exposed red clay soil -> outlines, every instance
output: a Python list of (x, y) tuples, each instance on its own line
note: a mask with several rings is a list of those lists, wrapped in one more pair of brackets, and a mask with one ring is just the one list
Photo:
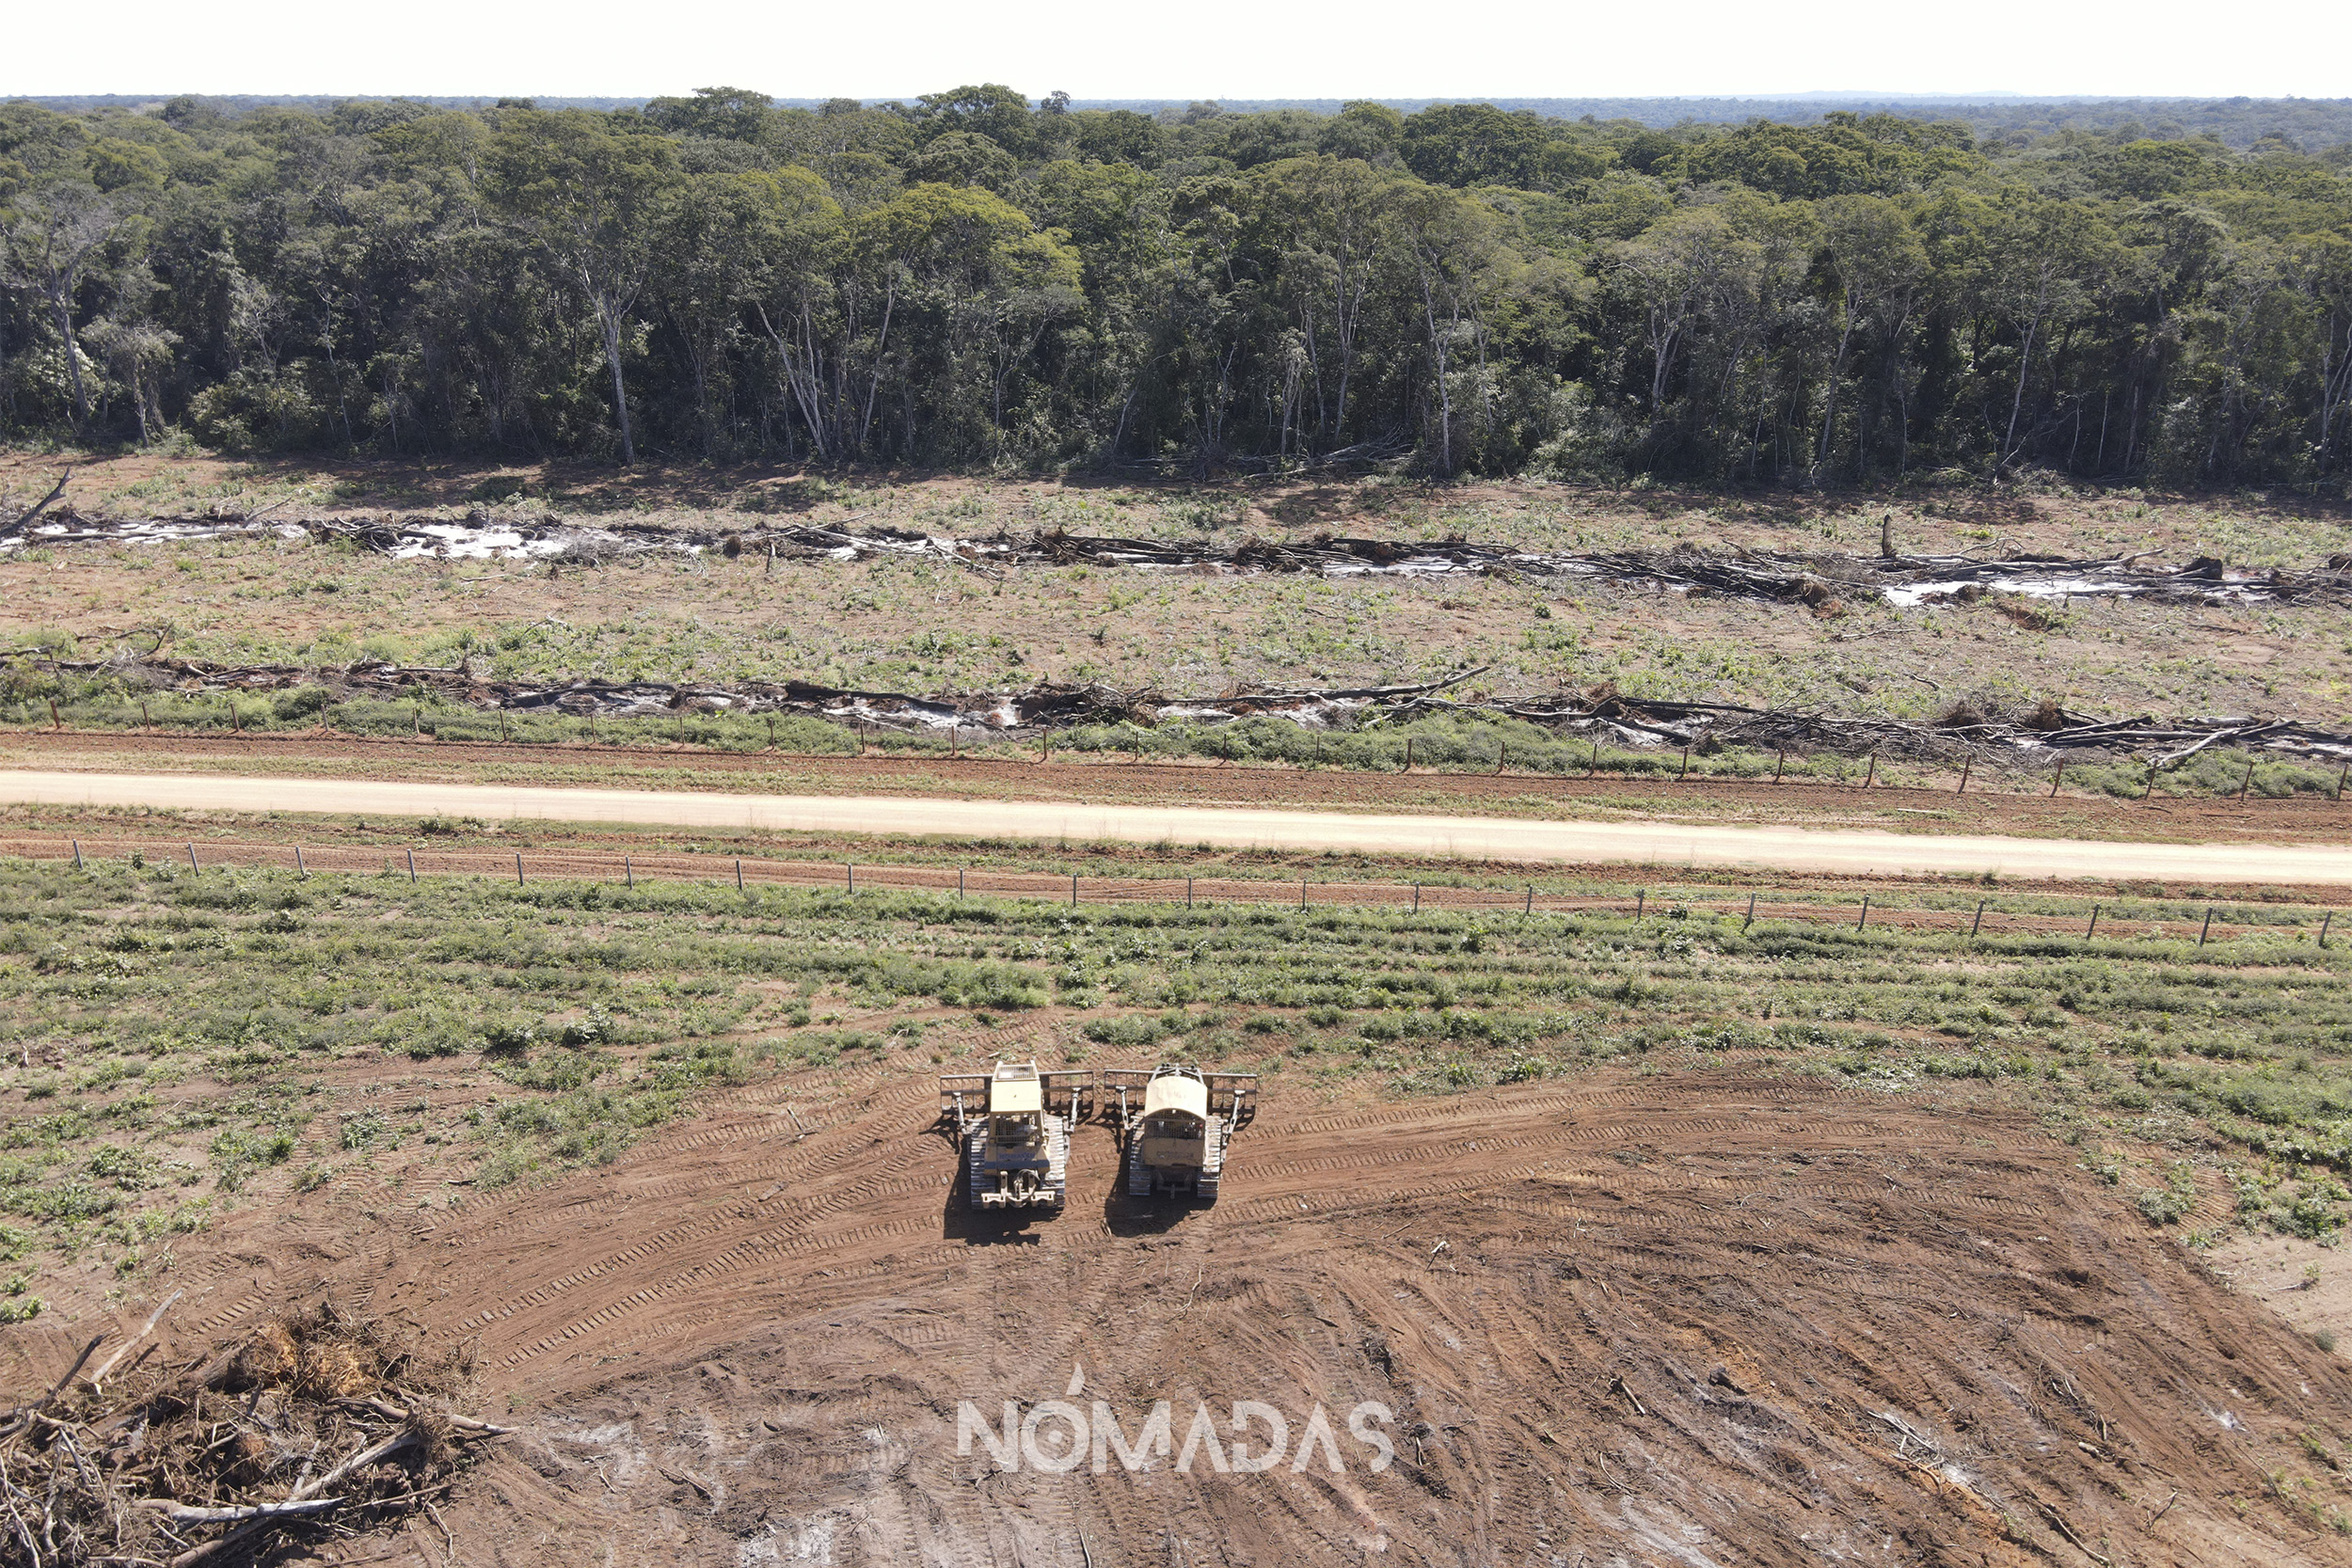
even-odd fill
[[(929, 1080), (891, 1079), (821, 1103), (789, 1080), (740, 1090), (602, 1170), (443, 1209), (444, 1189), (342, 1186), (232, 1216), (184, 1258), (170, 1353), (184, 1355), (318, 1293), (475, 1344), (485, 1415), (510, 1405), (524, 1429), (441, 1510), (460, 1562), (854, 1562), (1056, 1564), (1397, 1562), (2156, 1564), (2352, 1561), (2326, 1512), (2349, 1500), (2335, 1465), (2352, 1431), (2352, 1374), (2251, 1300), (2230, 1293), (2013, 1106), (1956, 1092), (1921, 1101), (1751, 1072), (1603, 1075), (1436, 1101), (1340, 1105), (1278, 1083), (1239, 1141), (1214, 1210), (1137, 1207), (1116, 1196), (1112, 1134), (1080, 1128), (1066, 1215), (1009, 1226), (966, 1216)], [(1002, 1472), (981, 1445), (957, 1454), (958, 1404), (1105, 1400), (1132, 1434), (1155, 1399), (1171, 1401), (1177, 1445), (1204, 1402), (1229, 1445), (1232, 1402), (1258, 1399), (1286, 1413), (1294, 1445), (1317, 1403), (1329, 1412), (1341, 1463), (1220, 1475), (1209, 1465)], [(402, 1539), (330, 1548), (335, 1560), (444, 1560), (440, 1530), (420, 1524)], [(1396, 1462), (1376, 1473), (1346, 1414), (1367, 1400), (1389, 1406)], [(101, 1312), (0, 1352), (10, 1386)]]

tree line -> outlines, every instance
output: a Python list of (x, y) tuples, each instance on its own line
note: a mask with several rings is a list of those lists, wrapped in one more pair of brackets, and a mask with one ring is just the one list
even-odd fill
[(1647, 126), (1469, 105), (1248, 113), (1082, 109), (989, 85), (875, 106), (842, 99), (807, 111), (725, 87), (612, 112), (372, 101), (231, 112), (183, 98), (151, 114), (0, 104), (0, 433), (98, 441), (195, 439), (228, 450), (1047, 467), (1118, 463), (1261, 472), (1382, 455), (1453, 473), (1650, 474), (1726, 483), (1873, 483), (1939, 469), (1985, 476), (2030, 466), (2091, 479), (2342, 483), (2352, 368), (2352, 149), (2105, 130), (1983, 137), (1963, 122), (1835, 111), (1815, 123)]

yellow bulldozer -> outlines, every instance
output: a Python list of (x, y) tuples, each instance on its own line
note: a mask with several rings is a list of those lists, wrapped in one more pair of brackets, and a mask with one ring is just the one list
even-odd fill
[(1072, 1128), (1086, 1116), (1095, 1081), (1092, 1070), (1041, 1071), (1035, 1063), (998, 1062), (990, 1072), (941, 1076), (941, 1118), (951, 1126), (963, 1146), (968, 1206), (978, 1211), (1037, 1209), (1058, 1212), (1065, 1203)]
[(1114, 1117), (1123, 1143), (1126, 1189), (1132, 1198), (1177, 1196), (1215, 1202), (1232, 1137), (1251, 1117), (1257, 1074), (1205, 1072), (1188, 1066), (1164, 1065), (1149, 1069), (1106, 1069), (1103, 1075), (1103, 1094), (1119, 1097)]

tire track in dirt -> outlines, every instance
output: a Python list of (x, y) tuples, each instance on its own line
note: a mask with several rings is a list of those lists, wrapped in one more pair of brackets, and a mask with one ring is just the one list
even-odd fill
[[(1575, 1545), (1642, 1562), (1670, 1541), (1718, 1562), (1816, 1560), (1836, 1530), (1950, 1544), (1954, 1562), (2074, 1561), (2041, 1503), (2137, 1563), (2328, 1560), (2327, 1543), (2263, 1489), (2305, 1426), (2352, 1426), (2352, 1373), (2204, 1278), (2026, 1116), (1725, 1072), (1540, 1085), (1372, 1107), (1313, 1105), (1279, 1082), (1242, 1140), (1219, 1206), (1138, 1209), (1120, 1197), (1108, 1130), (1082, 1128), (1068, 1212), (1050, 1222), (979, 1225), (952, 1204), (955, 1153), (930, 1128), (930, 1085), (853, 1085), (801, 1139), (753, 1092), (601, 1169), (427, 1218), (397, 1214), (361, 1248), (297, 1268), (285, 1243), (324, 1230), (250, 1212), (223, 1227), (219, 1282), (277, 1246), (278, 1274), (234, 1292), (239, 1323), (319, 1283), (475, 1345), (486, 1398), (517, 1401), (530, 1429), (449, 1512), (452, 1528), (519, 1561), (591, 1519), (622, 1558), (739, 1561), (748, 1540), (839, 1560), (1001, 1564), (1543, 1560)], [(1132, 1430), (1153, 1398), (1172, 1400), (1179, 1443), (1195, 1402), (1265, 1397), (1293, 1415), (1376, 1397), (1393, 1408), (1398, 1463), (1385, 1473), (1237, 1475), (998, 1472), (983, 1454), (955, 1455), (955, 1408), (1060, 1398), (1075, 1366)], [(1930, 1483), (1877, 1410), (1933, 1431), (1959, 1480)], [(724, 1507), (670, 1492), (663, 1468), (723, 1488)], [(2158, 1530), (2119, 1497), (2162, 1497), (2185, 1493)]]
[[(453, 1327), (479, 1338), (485, 1362), (516, 1370), (593, 1334), (637, 1340), (675, 1315), (703, 1316), (690, 1304), (818, 1259), (852, 1260), (882, 1244), (916, 1251), (962, 1245), (948, 1210), (953, 1150), (910, 1110), (930, 1102), (929, 1085), (869, 1101), (866, 1113), (825, 1128), (823, 1148), (780, 1157), (724, 1120), (635, 1150), (609, 1178), (628, 1195), (582, 1203), (548, 1194), (516, 1199), (469, 1227), (465, 1246), (506, 1246), (509, 1276), (536, 1265), (512, 1246), (527, 1227), (565, 1266), (478, 1306)], [(1225, 1204), (1194, 1217), (1206, 1239), (1463, 1196), (1542, 1178), (1579, 1149), (1673, 1143), (1698, 1148), (1745, 1124), (1745, 1117), (1679, 1113), (1577, 1121), (1576, 1110), (1682, 1099), (1681, 1093), (1633, 1084), (1587, 1093), (1540, 1086), (1437, 1104), (1414, 1103), (1254, 1126), (1244, 1133)], [(1116, 1223), (1081, 1223), (1089, 1213), (1114, 1214), (1115, 1143), (1098, 1129), (1085, 1128), (1068, 1213), (1027, 1233), (1049, 1253), (1100, 1253), (1128, 1244)], [(1085, 1289), (1064, 1297), (1053, 1330), (1028, 1341), (1027, 1370), (1041, 1378), (1067, 1374), (1073, 1346), (1118, 1285), (1101, 1271)], [(689, 1193), (728, 1195), (722, 1204), (662, 1225), (660, 1213)], [(1675, 1226), (1715, 1232), (1740, 1228), (1737, 1219), (1692, 1213), (1678, 1206)], [(1866, 1142), (1883, 1132), (1877, 1123), (1836, 1122), (1822, 1131)], [(1573, 1223), (1603, 1223), (1602, 1210), (1567, 1204), (1556, 1217)], [(1775, 1096), (1783, 1104), (1848, 1101), (1850, 1094)], [(762, 1181), (789, 1184), (772, 1197), (748, 1195)], [(648, 1167), (664, 1174), (642, 1185), (634, 1178)], [(1381, 1146), (1365, 1151), (1359, 1140), (1380, 1133)]]

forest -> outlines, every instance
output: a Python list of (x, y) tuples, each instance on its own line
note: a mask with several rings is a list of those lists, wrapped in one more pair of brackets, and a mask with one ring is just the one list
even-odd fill
[(2344, 486), (2352, 375), (2352, 145), (2275, 132), (2242, 144), (2176, 124), (2001, 129), (1885, 112), (1662, 127), (1474, 104), (1309, 110), (1090, 109), (985, 84), (877, 106), (841, 99), (807, 110), (728, 87), (611, 111), (371, 101), (234, 108), (180, 97), (151, 112), (0, 103), (0, 439), (101, 444), (191, 442), (228, 451), (898, 465), (947, 468), (1279, 472), (1379, 459), (1434, 476), (1514, 473), (1778, 486), (1997, 478), (2029, 468), (2098, 482)]

